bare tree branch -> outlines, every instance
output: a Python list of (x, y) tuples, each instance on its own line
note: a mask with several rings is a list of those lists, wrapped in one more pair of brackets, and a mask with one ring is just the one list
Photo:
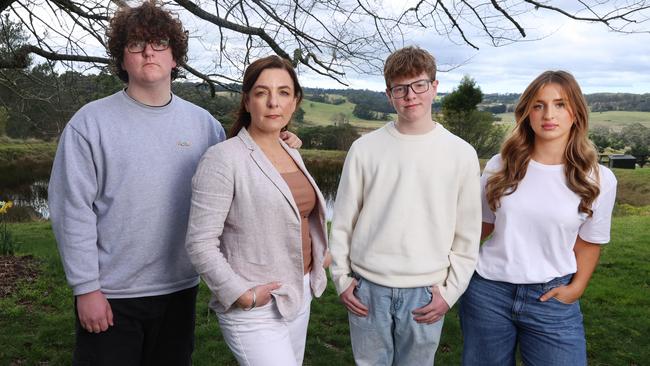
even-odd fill
[(33, 45), (24, 45), (14, 51), (14, 57), (10, 59), (0, 59), (0, 69), (19, 68), (25, 68), (29, 66), (28, 54), (33, 53), (49, 60), (58, 61), (69, 61), (84, 62), (100, 64), (109, 64), (110, 60), (108, 58), (73, 54), (64, 54), (47, 51)]
[[(545, 14), (559, 14), (568, 20), (597, 23), (612, 31), (624, 33), (649, 32), (650, 0), (580, 0), (571, 3), (540, 0), (415, 0), (410, 8), (398, 10), (386, 0), (163, 0), (166, 7), (178, 13), (189, 28), (191, 42), (190, 55), (192, 60), (183, 65), (189, 74), (205, 82), (213, 88), (241, 78), (243, 70), (252, 59), (272, 53), (291, 60), (299, 69), (327, 76), (346, 86), (346, 75), (353, 73), (380, 73), (386, 53), (406, 44), (414, 31), (447, 38), (453, 42), (477, 49), (485, 44), (496, 46), (523, 40), (542, 38), (546, 35), (533, 33)], [(0, 0), (0, 12), (20, 22), (29, 35), (28, 44), (0, 60), (0, 68), (25, 67), (31, 53), (82, 71), (84, 62), (93, 67), (102, 67), (109, 62), (105, 57), (105, 33), (111, 16), (119, 7), (128, 5), (125, 0)], [(194, 54), (197, 40), (205, 49), (198, 57)], [(211, 65), (205, 62), (207, 54), (214, 61)], [(539, 12), (539, 16), (531, 18), (530, 12)]]

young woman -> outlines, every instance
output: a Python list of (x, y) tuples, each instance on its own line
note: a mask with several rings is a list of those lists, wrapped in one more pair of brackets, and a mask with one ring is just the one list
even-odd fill
[(209, 306), (217, 313), (223, 336), (241, 365), (302, 365), (312, 295), (319, 297), (326, 287), (325, 261), (328, 256), (325, 220), (325, 203), (320, 191), (305, 168), (299, 153), (282, 142), (279, 136), (304, 96), (291, 63), (274, 55), (253, 62), (245, 71), (240, 106), (230, 139), (208, 150), (200, 162), (193, 180), (193, 191), (186, 247), (192, 262), (214, 295)]
[(518, 345), (524, 365), (586, 365), (586, 343), (579, 301), (598, 262), (601, 244), (609, 242), (611, 217), (616, 191), (616, 179), (610, 170), (598, 164), (596, 151), (588, 138), (588, 109), (580, 88), (571, 74), (563, 71), (546, 71), (536, 78), (523, 93), (515, 111), (516, 127), (502, 147), (501, 152), (488, 162), (482, 175), (483, 219), (482, 239), (492, 235), (481, 247), (477, 268), (468, 288), (461, 300), (460, 313), (464, 342), (463, 365), (515, 365), (515, 351)]

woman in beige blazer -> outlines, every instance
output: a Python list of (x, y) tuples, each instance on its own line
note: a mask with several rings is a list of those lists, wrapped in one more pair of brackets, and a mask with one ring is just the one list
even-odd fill
[(301, 365), (303, 358), (311, 298), (320, 296), (326, 287), (325, 261), (328, 256), (324, 198), (306, 169), (298, 151), (290, 148), (280, 140), (279, 136), (304, 96), (291, 63), (276, 56), (271, 56), (253, 62), (245, 71), (239, 113), (229, 139), (209, 149), (202, 158), (193, 179), (193, 191), (186, 245), (191, 261), (213, 294), (210, 306), (217, 314), (223, 336), (241, 365)]

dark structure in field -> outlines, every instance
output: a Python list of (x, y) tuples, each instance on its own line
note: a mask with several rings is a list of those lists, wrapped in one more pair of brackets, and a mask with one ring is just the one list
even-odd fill
[(608, 167), (612, 168), (635, 169), (636, 165), (636, 157), (629, 155), (624, 155), (609, 155), (609, 162)]

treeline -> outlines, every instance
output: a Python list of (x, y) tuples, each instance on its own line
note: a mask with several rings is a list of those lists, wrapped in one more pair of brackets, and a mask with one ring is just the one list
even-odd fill
[[(123, 83), (107, 70), (95, 75), (86, 75), (72, 71), (58, 74), (45, 63), (27, 70), (0, 70), (0, 135), (18, 139), (38, 138), (47, 141), (58, 137), (67, 123), (82, 106), (92, 101), (111, 95), (124, 87)], [(184, 99), (203, 107), (219, 120), (227, 131), (233, 123), (240, 99), (239, 85), (231, 85), (226, 88), (218, 88), (214, 97), (208, 85), (188, 82), (174, 82), (171, 87), (174, 93)], [(346, 150), (359, 135), (355, 128), (349, 124), (345, 115), (340, 116), (341, 121), (333, 121), (335, 126), (319, 127), (304, 127), (304, 110), (300, 108), (293, 114), (292, 129), (304, 142), (306, 148)], [(345, 103), (344, 97), (338, 97), (342, 102), (335, 103)]]
[[(594, 93), (585, 95), (589, 107), (592, 112), (621, 111), (639, 111), (646, 112), (650, 111), (650, 93), (641, 94), (623, 93)], [(501, 113), (512, 112), (521, 94), (509, 93), (507, 94), (485, 94), (483, 101), (479, 106), (480, 110), (488, 111), (496, 114)]]
[[(46, 64), (41, 64), (27, 70), (0, 70), (0, 134), (19, 139), (34, 138), (49, 140), (58, 137), (67, 123), (77, 110), (87, 103), (115, 93), (124, 87), (123, 83), (106, 70), (92, 76), (70, 71), (59, 74)], [(218, 119), (227, 127), (232, 123), (234, 117), (233, 113), (239, 105), (239, 94), (235, 92), (221, 92), (213, 97), (208, 87), (203, 84), (176, 82), (171, 85), (174, 93), (185, 99), (203, 107)]]
[(635, 123), (624, 126), (619, 132), (605, 127), (595, 127), (589, 131), (589, 137), (598, 149), (600, 153), (605, 153), (609, 150), (617, 151), (621, 151), (627, 154), (634, 156), (638, 165), (642, 167), (647, 163), (650, 156), (650, 129), (639, 123)]
[(296, 132), (303, 142), (303, 148), (312, 149), (335, 150), (342, 150), (347, 151), (351, 145), (360, 135), (355, 127), (348, 123), (344, 123), (339, 125), (318, 126), (310, 127), (299, 127)]
[(330, 95), (323, 92), (319, 89), (311, 90), (311, 93), (308, 93), (308, 89), (306, 89), (306, 94), (305, 98), (312, 102), (316, 102), (335, 105), (339, 105), (345, 103), (346, 99), (342, 97)]
[[(25, 70), (0, 70), (0, 134), (19, 139), (35, 138), (50, 140), (57, 137), (75, 112), (88, 102), (110, 95), (123, 88), (123, 83), (106, 70), (94, 75), (87, 75), (70, 71), (59, 74), (48, 64), (41, 64)], [(495, 125), (493, 114), (505, 112), (518, 100), (519, 94), (483, 94), (473, 80), (467, 77), (462, 80), (460, 85), (434, 106), (439, 118), (449, 129), (469, 142), (475, 147), (481, 157), (487, 157), (496, 152), (505, 132), (502, 126)], [(218, 90), (215, 96), (207, 85), (188, 82), (173, 82), (172, 89), (177, 95), (206, 109), (228, 129), (234, 119), (234, 113), (239, 105), (240, 95), (237, 91), (240, 87), (237, 83)], [(304, 142), (305, 148), (333, 149), (346, 150), (359, 135), (344, 113), (337, 113), (330, 121), (334, 126), (312, 127), (304, 125), (304, 110), (299, 108), (294, 115), (292, 128)], [(333, 104), (342, 104), (348, 101), (356, 104), (353, 114), (361, 119), (387, 120), (393, 111), (384, 93), (365, 90), (341, 90), (305, 88), (307, 100)], [(590, 135), (601, 151), (608, 147), (620, 151), (626, 151), (637, 157), (640, 165), (645, 164), (650, 143), (650, 132), (642, 124), (632, 124), (619, 132), (596, 128)], [(586, 96), (594, 108), (622, 108), (626, 110), (646, 108), (650, 94), (599, 93)]]
[[(345, 100), (358, 105), (363, 105), (365, 109), (379, 113), (384, 113), (389, 114), (395, 112), (388, 101), (385, 93), (367, 90), (351, 89), (329, 89), (305, 88), (308, 100), (313, 101), (322, 102), (332, 104), (341, 104), (339, 97), (332, 97), (330, 96), (334, 95), (343, 97), (343, 103)], [(319, 100), (319, 97), (324, 95), (328, 95), (336, 101), (340, 103), (336, 103)]]
[[(364, 116), (355, 114), (358, 118), (375, 119), (382, 120), (382, 113), (390, 114), (394, 112), (386, 97), (385, 93), (367, 90), (347, 89), (319, 89), (305, 88), (309, 100), (332, 104), (341, 104), (346, 101), (336, 95), (344, 96), (349, 102), (363, 106), (364, 111), (370, 111)], [(584, 95), (592, 112), (617, 111), (650, 111), (650, 93), (641, 94), (623, 93), (595, 93)], [(509, 112), (513, 112), (520, 95), (519, 93), (491, 93), (484, 94), (482, 102), (478, 105), (478, 109), (496, 114)], [(433, 111), (440, 112), (442, 106), (441, 102), (434, 102)], [(444, 99), (446, 93), (439, 93), (439, 98)]]
[(587, 100), (592, 112), (617, 111), (650, 111), (650, 93), (641, 94), (621, 93), (598, 93), (586, 95)]

